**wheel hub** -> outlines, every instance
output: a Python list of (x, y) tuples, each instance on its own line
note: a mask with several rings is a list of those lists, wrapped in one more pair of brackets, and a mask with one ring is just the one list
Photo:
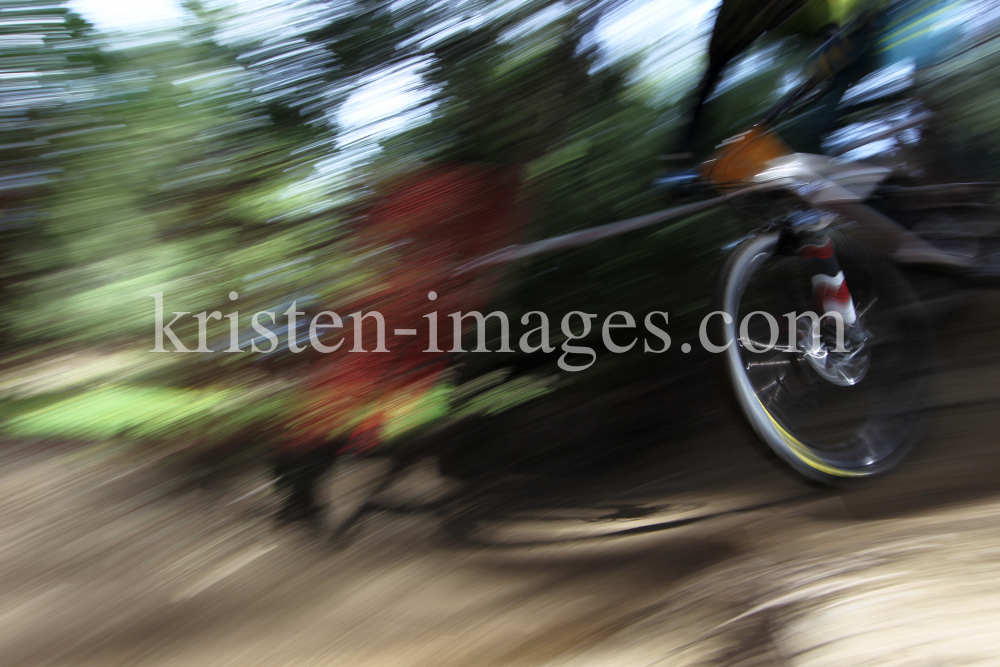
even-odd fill
[(799, 328), (798, 344), (804, 359), (815, 372), (827, 381), (839, 386), (853, 386), (862, 381), (866, 375), (870, 365), (869, 336), (858, 323), (845, 328), (843, 345), (838, 351), (837, 338), (834, 331), (816, 321), (804, 322), (800, 321)]

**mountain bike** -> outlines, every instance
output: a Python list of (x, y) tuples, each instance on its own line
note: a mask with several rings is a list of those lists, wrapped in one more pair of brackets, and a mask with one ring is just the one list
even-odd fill
[[(923, 200), (927, 211), (963, 210), (971, 196), (997, 191), (990, 183), (948, 183), (914, 186), (896, 168), (792, 151), (772, 129), (783, 116), (830, 94), (815, 91), (823, 85), (837, 89), (830, 77), (857, 56), (862, 34), (877, 45), (887, 26), (905, 33), (889, 15), (874, 22), (867, 16), (838, 32), (814, 57), (813, 74), (752, 128), (725, 141), (696, 173), (674, 176), (675, 182), (703, 183), (761, 206), (760, 226), (736, 247), (721, 272), (715, 292), (715, 347), (738, 410), (760, 440), (796, 471), (817, 482), (836, 483), (882, 473), (900, 462), (922, 435), (932, 335), (918, 292), (900, 271), (916, 266), (969, 284), (1000, 285), (1000, 263), (995, 262), (997, 224), (965, 229), (957, 215), (931, 229), (920, 226), (921, 214), (888, 217), (893, 202)], [(907, 109), (893, 123), (854, 137), (854, 148), (923, 128), (931, 116), (913, 99), (892, 100), (880, 108)], [(898, 86), (883, 95), (868, 95), (867, 104), (898, 94)], [(831, 102), (843, 109), (843, 86)]]

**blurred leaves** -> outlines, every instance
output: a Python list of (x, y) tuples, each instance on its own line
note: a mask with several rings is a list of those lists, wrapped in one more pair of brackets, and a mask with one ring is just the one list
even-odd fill
[(994, 180), (1000, 180), (1000, 118), (997, 111), (1000, 101), (1000, 86), (994, 74), (1000, 63), (1000, 27), (994, 24), (981, 34), (974, 45), (956, 44), (952, 57), (937, 65), (919, 73), (918, 81), (922, 97), (936, 115), (934, 126), (947, 143), (956, 170), (961, 174), (989, 172)]
[(15, 436), (28, 437), (60, 437), (98, 440), (121, 439), (161, 442), (170, 439), (211, 441), (226, 439), (234, 433), (273, 422), (281, 413), (287, 397), (259, 397), (241, 390), (204, 389), (200, 390), (160, 387), (108, 386), (60, 399), (44, 401), (24, 401), (8, 407), (7, 432)]

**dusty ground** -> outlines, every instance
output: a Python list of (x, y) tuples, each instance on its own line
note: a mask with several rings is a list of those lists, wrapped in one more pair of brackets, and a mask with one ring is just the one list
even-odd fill
[[(272, 501), (259, 475), (201, 488), (182, 485), (161, 466), (87, 454), (67, 444), (6, 443), (0, 475), (0, 663), (6, 666), (327, 665), (362, 666), (619, 665), (998, 665), (1000, 660), (1000, 356), (989, 327), (1000, 321), (1000, 296), (979, 298), (980, 313), (942, 325), (934, 411), (925, 444), (900, 471), (856, 488), (835, 492), (806, 487), (766, 462), (722, 413), (712, 410), (716, 388), (692, 376), (609, 395), (598, 405), (578, 406), (557, 417), (524, 411), (481, 438), (521, 441), (538, 460), (480, 486), (465, 508), (465, 532), (450, 537), (433, 511), (375, 512), (356, 525), (350, 546), (331, 550), (300, 530), (273, 530), (267, 517)], [(383, 461), (344, 461), (328, 484), (337, 523), (386, 469)], [(426, 460), (384, 496), (385, 503), (418, 506), (449, 488)]]

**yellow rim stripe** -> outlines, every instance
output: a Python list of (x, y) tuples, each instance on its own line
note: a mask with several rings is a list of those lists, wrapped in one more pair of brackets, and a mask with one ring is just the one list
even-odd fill
[(811, 467), (827, 474), (840, 477), (863, 477), (865, 473), (832, 467), (813, 455), (806, 446), (785, 430), (774, 418), (757, 397), (758, 402), (770, 421), (775, 426), (790, 449), (798, 458)]

